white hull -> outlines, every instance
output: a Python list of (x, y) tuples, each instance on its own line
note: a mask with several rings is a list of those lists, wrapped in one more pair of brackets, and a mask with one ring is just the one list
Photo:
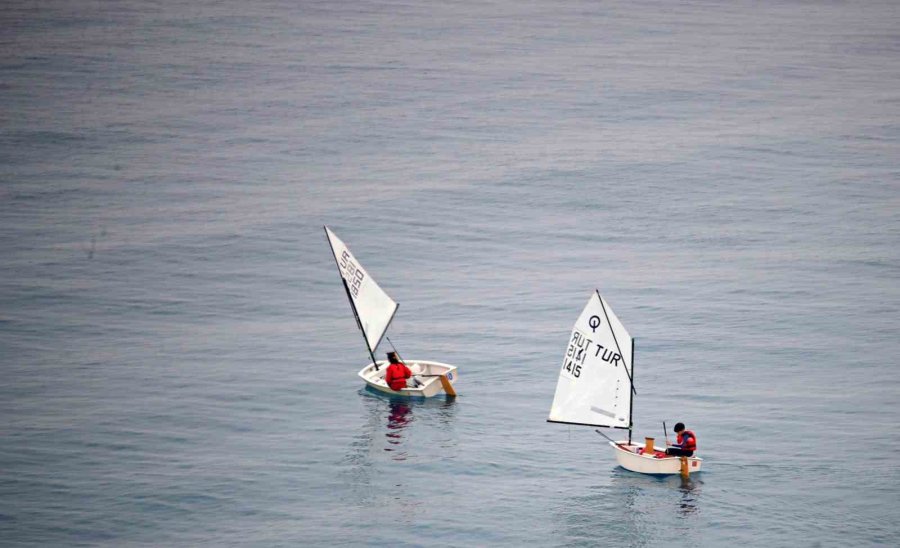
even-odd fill
[[(653, 456), (638, 454), (637, 451), (642, 445), (622, 441), (617, 443), (609, 442), (614, 449), (618, 464), (624, 468), (631, 471), (646, 474), (663, 475), (680, 474), (681, 466), (681, 457), (675, 457), (657, 458)], [(691, 474), (701, 471), (702, 459), (698, 457), (688, 457), (688, 465)]]
[[(404, 388), (399, 391), (392, 390), (386, 383), (384, 377), (389, 362), (383, 361), (378, 361), (379, 369), (375, 371), (375, 364), (371, 363), (362, 369), (358, 374), (366, 383), (368, 387), (381, 392), (395, 396), (428, 398), (443, 393), (443, 388), (439, 377), (418, 377), (423, 386), (416, 388)], [(451, 384), (455, 384), (458, 376), (456, 366), (434, 361), (408, 360), (406, 364), (415, 375), (439, 375), (446, 374)]]

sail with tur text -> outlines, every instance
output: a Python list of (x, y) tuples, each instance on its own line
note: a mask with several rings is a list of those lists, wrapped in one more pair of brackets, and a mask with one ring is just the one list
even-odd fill
[(575, 323), (566, 348), (548, 421), (611, 428), (630, 428), (633, 387), (632, 355), (633, 351), (632, 338), (599, 292), (595, 291)]

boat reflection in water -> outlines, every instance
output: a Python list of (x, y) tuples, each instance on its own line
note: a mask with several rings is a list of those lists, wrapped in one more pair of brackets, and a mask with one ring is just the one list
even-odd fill
[[(679, 476), (676, 480), (679, 484), (678, 490), (681, 495), (681, 499), (679, 503), (679, 513), (684, 516), (696, 513), (699, 509), (698, 503), (699, 501), (700, 487), (702, 483), (699, 479), (687, 478), (683, 478)], [(671, 478), (672, 481), (676, 478)]]
[(403, 439), (403, 431), (408, 425), (414, 421), (414, 417), (411, 413), (412, 409), (409, 401), (398, 398), (389, 401), (389, 410), (386, 435), (388, 444), (383, 451), (394, 452), (399, 452), (394, 457), (395, 460), (406, 460), (406, 452), (401, 450)]
[(596, 483), (582, 488), (572, 487), (578, 494), (567, 499), (554, 512), (554, 534), (562, 544), (574, 546), (598, 546), (612, 534), (628, 540), (628, 546), (646, 546), (670, 542), (672, 531), (677, 532), (680, 545), (702, 544), (698, 538), (695, 520), (701, 519), (700, 495), (703, 483), (699, 476), (683, 479), (679, 476), (653, 476), (615, 468), (606, 476), (596, 478)]
[[(701, 488), (703, 483), (699, 475), (683, 478), (679, 475), (655, 476), (631, 472), (620, 468), (612, 473), (612, 484), (623, 488), (629, 495), (626, 499), (626, 504), (644, 508), (655, 507), (660, 511), (680, 517), (687, 517), (699, 513)], [(670, 512), (674, 507), (675, 513)]]
[(430, 519), (427, 502), (434, 494), (422, 487), (430, 476), (433, 464), (458, 457), (459, 439), (456, 432), (457, 406), (455, 401), (437, 397), (428, 399), (392, 398), (361, 388), (359, 394), (355, 428), (347, 433), (349, 439), (344, 458), (340, 462), (332, 496), (336, 498), (350, 519), (379, 528), (384, 528), (384, 515), (395, 516), (395, 524), (406, 530), (413, 530), (417, 519)]
[[(345, 461), (370, 468), (378, 459), (374, 450), (396, 461), (402, 461), (416, 456), (427, 459), (434, 457), (428, 454), (438, 450), (442, 458), (453, 457), (458, 442), (455, 431), (456, 398), (429, 398), (387, 397), (382, 393), (364, 387), (360, 392), (364, 410), (364, 417), (361, 429), (355, 440)], [(415, 438), (422, 443), (410, 444), (409, 434), (415, 423), (417, 432)], [(377, 442), (384, 439), (384, 444)]]

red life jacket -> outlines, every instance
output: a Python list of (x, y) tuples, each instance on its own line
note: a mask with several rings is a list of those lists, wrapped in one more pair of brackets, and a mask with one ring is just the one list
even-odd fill
[(391, 363), (386, 371), (385, 377), (385, 381), (392, 390), (398, 391), (406, 387), (406, 379), (411, 376), (411, 372), (403, 363)]
[(692, 431), (684, 430), (677, 434), (677, 444), (683, 449), (692, 451), (696, 451), (697, 446), (696, 441), (696, 437)]

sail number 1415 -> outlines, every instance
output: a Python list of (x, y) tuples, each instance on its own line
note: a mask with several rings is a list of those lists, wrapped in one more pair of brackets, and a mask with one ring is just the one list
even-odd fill
[(587, 356), (587, 352), (592, 342), (586, 335), (577, 330), (574, 330), (564, 358), (563, 370), (575, 378), (580, 378), (582, 367)]
[[(593, 341), (585, 334), (577, 330), (574, 330), (564, 358), (563, 371), (574, 378), (580, 378), (582, 371), (582, 367), (589, 354)], [(601, 343), (596, 343), (595, 353), (592, 357), (597, 358), (614, 366), (618, 367), (623, 360), (621, 355), (617, 352), (605, 347)]]

